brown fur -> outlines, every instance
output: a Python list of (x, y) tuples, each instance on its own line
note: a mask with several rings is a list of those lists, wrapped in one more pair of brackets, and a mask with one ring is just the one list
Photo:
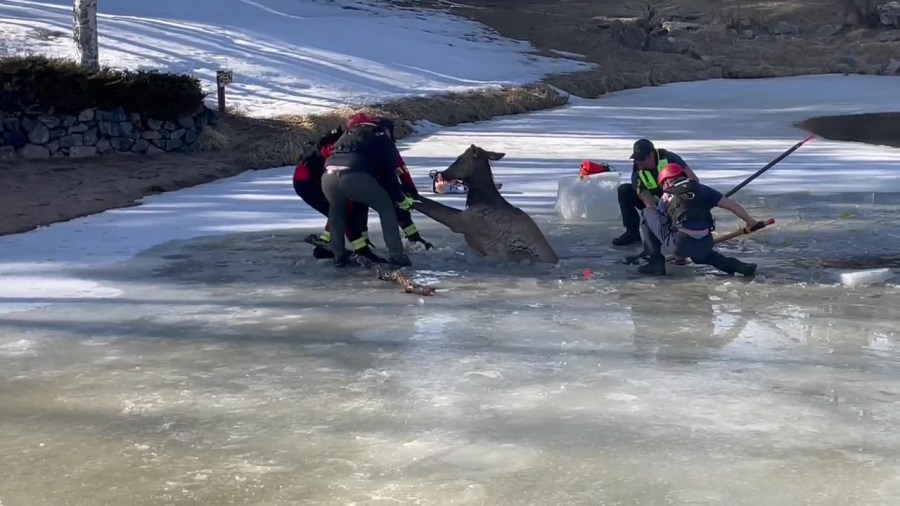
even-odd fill
[(462, 211), (423, 197), (413, 206), (416, 210), (447, 226), (454, 232), (463, 234), (468, 245), (482, 255), (514, 261), (529, 260), (556, 264), (559, 258), (537, 225), (528, 214), (506, 201), (496, 188), (489, 162), (503, 158), (506, 153), (490, 152), (473, 144), (443, 172), (445, 178), (462, 180), (469, 188), (466, 203), (466, 209)]

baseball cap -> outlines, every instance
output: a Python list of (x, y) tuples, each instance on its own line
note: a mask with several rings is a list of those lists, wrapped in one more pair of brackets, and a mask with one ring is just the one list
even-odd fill
[(638, 160), (643, 160), (650, 154), (655, 150), (655, 146), (650, 140), (646, 139), (640, 139), (634, 143), (633, 148), (633, 152), (629, 159)]

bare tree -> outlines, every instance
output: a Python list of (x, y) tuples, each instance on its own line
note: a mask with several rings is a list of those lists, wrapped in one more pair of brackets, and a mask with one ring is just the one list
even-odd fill
[(79, 54), (82, 68), (90, 72), (99, 71), (99, 57), (97, 23), (97, 0), (74, 0), (74, 37), (76, 45), (76, 50)]

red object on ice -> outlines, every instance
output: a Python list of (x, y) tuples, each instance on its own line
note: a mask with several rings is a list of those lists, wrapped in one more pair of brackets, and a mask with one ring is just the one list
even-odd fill
[(582, 274), (584, 278), (589, 279), (592, 277), (592, 271), (590, 268), (586, 268), (582, 270)]
[(584, 160), (581, 164), (579, 173), (580, 177), (607, 172), (610, 170), (610, 166), (605, 162), (596, 163), (589, 160)]

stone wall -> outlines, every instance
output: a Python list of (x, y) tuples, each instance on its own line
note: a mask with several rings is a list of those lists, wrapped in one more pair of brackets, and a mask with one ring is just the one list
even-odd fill
[(115, 153), (126, 153), (149, 154), (192, 150), (196, 147), (204, 125), (214, 120), (211, 110), (203, 107), (192, 115), (186, 115), (176, 121), (164, 121), (147, 118), (135, 113), (128, 114), (121, 108), (109, 111), (87, 109), (77, 115), (37, 115), (0, 113), (0, 159), (7, 158), (43, 159), (64, 157), (79, 158)]

